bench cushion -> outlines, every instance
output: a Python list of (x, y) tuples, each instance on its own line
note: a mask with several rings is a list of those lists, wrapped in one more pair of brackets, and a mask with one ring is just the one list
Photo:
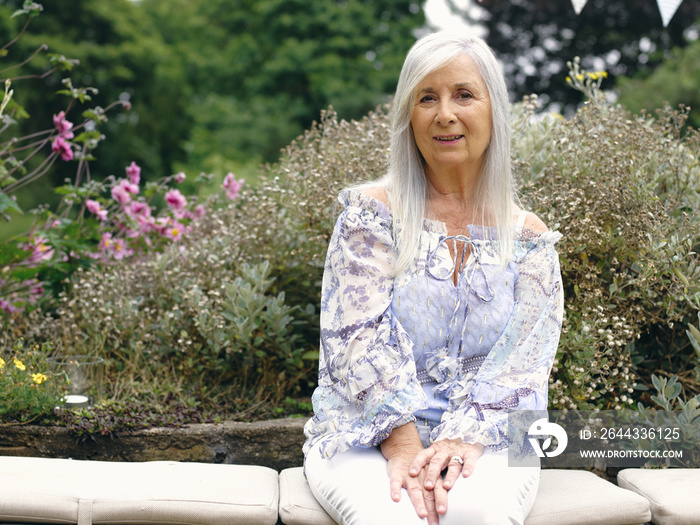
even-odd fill
[(687, 525), (700, 523), (700, 501), (698, 497), (700, 493), (700, 469), (625, 469), (618, 473), (618, 484), (622, 487), (634, 491), (648, 499), (650, 503), (653, 522), (657, 525)]
[(38, 521), (46, 523), (75, 523), (82, 525), (109, 523), (218, 525), (223, 524), (277, 524), (277, 516), (279, 487), (276, 471), (265, 467), (195, 463), (160, 462), (128, 463), (16, 457), (0, 457), (0, 521)]
[(650, 520), (651, 515), (648, 501), (633, 492), (621, 488), (589, 471), (561, 469), (543, 469), (536, 499), (525, 525), (626, 525), (643, 524)]
[[(646, 499), (633, 492), (622, 489), (590, 472), (571, 470), (546, 469), (541, 472), (540, 486), (534, 506), (526, 521), (526, 525), (591, 525), (599, 524), (620, 525), (635, 525), (647, 522), (650, 518), (649, 504)], [(335, 523), (315, 499), (303, 475), (303, 469), (299, 467), (283, 470), (280, 474), (280, 499), (279, 514), (281, 522), (287, 525), (334, 525)]]
[(336, 523), (327, 513), (316, 500), (303, 474), (303, 467), (284, 469), (279, 475), (280, 496), (279, 505), (279, 518), (284, 525), (335, 525)]

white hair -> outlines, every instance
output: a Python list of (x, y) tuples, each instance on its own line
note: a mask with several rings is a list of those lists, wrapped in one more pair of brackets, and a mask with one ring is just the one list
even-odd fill
[(422, 158), (415, 142), (411, 122), (417, 88), (426, 76), (443, 66), (461, 54), (466, 54), (473, 60), (487, 87), (491, 104), (492, 132), (478, 184), (476, 198), (484, 224), (495, 227), (501, 261), (505, 266), (512, 253), (514, 237), (513, 218), (516, 197), (511, 170), (511, 142), (510, 105), (506, 85), (499, 65), (492, 51), (482, 39), (473, 35), (444, 31), (439, 31), (423, 37), (414, 44), (407, 55), (398, 81), (393, 107), (389, 167), (385, 176), (372, 184), (386, 190), (390, 197), (394, 226), (398, 243), (397, 273), (411, 265), (417, 254), (427, 203), (427, 184)]

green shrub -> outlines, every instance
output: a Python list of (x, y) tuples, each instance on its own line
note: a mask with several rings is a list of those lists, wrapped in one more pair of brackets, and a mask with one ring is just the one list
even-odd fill
[[(380, 176), (385, 170), (389, 139), (389, 107), (382, 107), (359, 122), (339, 121), (331, 110), (285, 150), (279, 163), (261, 168), (259, 184), (222, 206), (212, 204), (179, 243), (148, 250), (129, 260), (102, 261), (97, 267), (77, 270), (53, 311), (33, 310), (9, 328), (11, 335), (52, 342), (61, 352), (96, 354), (106, 357), (107, 383), (116, 399), (137, 391), (142, 396), (175, 398), (215, 409), (228, 403), (239, 415), (267, 400), (279, 402), (287, 396), (308, 395), (314, 385), (318, 343), (318, 310), (324, 254), (339, 207), (334, 197), (347, 184)], [(608, 101), (599, 88), (600, 74), (581, 73), (574, 63), (571, 84), (585, 92), (589, 100), (572, 119), (534, 115), (535, 97), (515, 106), (514, 164), (524, 204), (565, 236), (558, 246), (566, 296), (565, 323), (550, 386), (552, 408), (618, 408), (647, 397), (651, 374), (677, 374), (690, 394), (698, 393), (698, 358), (688, 335), (700, 304), (700, 214), (699, 133), (680, 135), (686, 113), (668, 109), (653, 118), (645, 114), (637, 116)]]
[(684, 400), (681, 395), (682, 388), (676, 375), (668, 378), (652, 375), (651, 380), (656, 393), (650, 397), (656, 406), (652, 408), (645, 407), (642, 403), (638, 403), (635, 418), (636, 422), (641, 423), (652, 429), (670, 429), (678, 434), (678, 439), (668, 440), (669, 433), (650, 433), (649, 444), (643, 448), (649, 450), (667, 451), (676, 450), (682, 451), (681, 457), (652, 459), (646, 465), (652, 467), (670, 467), (695, 468), (700, 460), (700, 395)]
[(528, 117), (534, 99), (527, 100), (521, 107), (515, 140), (517, 174), (523, 183), (522, 195), (529, 207), (551, 226), (564, 233), (559, 248), (566, 298), (564, 329), (550, 385), (551, 406), (555, 408), (618, 408), (632, 403), (648, 385), (651, 372), (683, 376), (686, 386), (697, 393), (697, 360), (684, 330), (700, 305), (700, 263), (697, 252), (700, 247), (700, 135), (696, 132), (679, 135), (687, 113), (667, 108), (654, 119), (645, 114), (633, 116), (624, 107), (606, 102), (605, 94), (599, 91), (599, 75), (580, 72), (574, 63), (571, 84), (585, 93), (589, 101), (569, 120), (550, 115), (540, 118)]

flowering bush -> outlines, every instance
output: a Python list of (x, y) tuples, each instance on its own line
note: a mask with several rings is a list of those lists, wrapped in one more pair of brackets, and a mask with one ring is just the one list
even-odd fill
[(22, 341), (18, 341), (8, 355), (0, 351), (0, 422), (8, 422), (25, 423), (33, 421), (42, 416), (50, 415), (60, 403), (62, 389), (66, 382), (65, 377), (61, 375), (55, 375), (51, 370), (46, 360), (47, 347), (41, 348), (37, 345), (29, 349), (25, 349)]
[[(201, 202), (183, 189), (184, 172), (144, 184), (139, 166), (132, 162), (121, 177), (110, 176), (99, 182), (87, 177), (56, 189), (63, 196), (63, 212), (40, 211), (33, 230), (3, 247), (0, 258), (2, 273), (0, 344), (6, 346), (18, 337), (52, 342), (60, 353), (98, 354), (106, 359), (106, 383), (113, 397), (168, 398), (213, 409), (225, 407), (240, 415), (256, 404), (310, 393), (316, 377), (312, 370), (318, 356), (318, 310), (324, 254), (338, 210), (335, 195), (347, 184), (380, 176), (385, 171), (389, 140), (389, 107), (382, 107), (359, 122), (339, 121), (332, 109), (284, 151), (279, 163), (261, 168), (258, 186), (245, 189), (232, 173), (224, 178), (221, 192)], [(515, 106), (515, 166), (526, 206), (565, 235), (559, 246), (566, 297), (565, 323), (550, 385), (552, 408), (619, 408), (644, 397), (651, 375), (671, 369), (691, 393), (700, 391), (693, 324), (700, 304), (700, 194), (699, 133), (680, 134), (687, 112), (667, 110), (656, 117), (632, 115), (622, 107), (609, 103), (599, 84), (604, 74), (581, 72), (574, 61), (569, 83), (586, 94), (588, 101), (572, 119), (535, 115), (535, 96)], [(88, 166), (80, 148), (79, 125), (71, 125), (67, 113), (57, 115), (43, 145), (54, 159), (70, 156)]]
[(565, 325), (549, 389), (553, 408), (618, 408), (632, 404), (650, 385), (650, 374), (678, 374), (690, 392), (699, 392), (698, 359), (685, 332), (700, 306), (700, 214), (700, 166), (697, 161), (700, 148), (700, 135), (696, 131), (682, 137), (680, 132), (688, 112), (668, 108), (655, 119), (646, 114), (632, 116), (624, 107), (608, 103), (605, 94), (599, 90), (601, 75), (581, 72), (574, 61), (569, 83), (586, 94), (588, 102), (568, 121), (554, 116), (532, 118), (533, 98), (520, 105), (521, 117), (516, 123), (516, 170), (523, 183), (522, 193), (527, 204), (551, 226), (565, 234), (559, 246), (566, 296)]

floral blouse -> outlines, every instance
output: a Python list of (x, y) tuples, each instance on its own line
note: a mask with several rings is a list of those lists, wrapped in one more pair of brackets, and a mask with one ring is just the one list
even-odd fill
[[(477, 442), (495, 450), (506, 447), (507, 415), (510, 410), (545, 410), (547, 405), (548, 379), (559, 340), (563, 311), (563, 296), (558, 256), (554, 246), (562, 235), (553, 231), (539, 234), (522, 229), (523, 215), (518, 222), (513, 254), (507, 266), (503, 269), (486, 227), (468, 226), (469, 236), (448, 236), (444, 223), (425, 219), (417, 259), (409, 269), (394, 277), (391, 273), (397, 256), (391, 212), (381, 201), (349, 189), (338, 197), (345, 207), (338, 219), (328, 249), (322, 286), (319, 384), (312, 397), (315, 415), (305, 424), (305, 454), (318, 442), (322, 456), (330, 457), (351, 447), (376, 447), (396, 427), (420, 418), (429, 427), (431, 441), (459, 438), (466, 442)], [(453, 260), (449, 248), (463, 241), (465, 249)], [(453, 278), (455, 264), (459, 265), (457, 284)]]

